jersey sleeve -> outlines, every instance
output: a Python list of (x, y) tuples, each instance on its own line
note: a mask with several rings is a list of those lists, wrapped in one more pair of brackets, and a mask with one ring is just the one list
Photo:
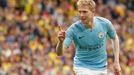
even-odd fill
[(107, 32), (109, 38), (110, 36), (110, 39), (115, 39), (116, 31), (113, 25), (112, 24), (109, 20), (106, 20)]
[(69, 47), (72, 41), (73, 37), (73, 29), (70, 27), (69, 27), (66, 32), (66, 37), (63, 44), (67, 47)]

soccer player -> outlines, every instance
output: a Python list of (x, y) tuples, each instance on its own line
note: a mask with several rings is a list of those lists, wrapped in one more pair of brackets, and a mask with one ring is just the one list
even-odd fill
[(74, 71), (76, 75), (107, 75), (107, 59), (106, 44), (106, 40), (107, 36), (112, 39), (114, 46), (114, 67), (115, 75), (120, 75), (121, 67), (120, 69), (119, 58), (119, 40), (116, 32), (112, 24), (108, 19), (97, 16), (95, 16), (95, 9), (96, 5), (94, 1), (92, 0), (78, 0), (77, 4), (78, 8), (79, 16), (80, 16), (80, 20), (72, 24), (67, 30), (67, 31), (62, 30), (58, 32), (58, 38), (59, 40), (56, 49), (57, 55), (62, 55), (64, 52), (69, 46), (72, 41), (74, 42), (76, 49), (74, 60)]

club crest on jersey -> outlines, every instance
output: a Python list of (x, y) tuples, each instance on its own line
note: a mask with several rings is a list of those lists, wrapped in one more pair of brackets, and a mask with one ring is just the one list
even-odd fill
[(98, 38), (99, 36), (99, 38), (103, 38), (104, 36), (104, 32), (99, 32)]

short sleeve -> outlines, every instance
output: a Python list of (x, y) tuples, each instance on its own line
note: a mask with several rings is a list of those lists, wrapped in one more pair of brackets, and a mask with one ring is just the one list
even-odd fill
[(107, 28), (107, 32), (108, 36), (112, 39), (114, 39), (116, 34), (116, 31), (112, 24), (108, 19), (106, 22)]
[(66, 37), (64, 41), (64, 45), (66, 45), (66, 47), (69, 47), (72, 41), (73, 37), (73, 29), (70, 27), (69, 27), (66, 32)]

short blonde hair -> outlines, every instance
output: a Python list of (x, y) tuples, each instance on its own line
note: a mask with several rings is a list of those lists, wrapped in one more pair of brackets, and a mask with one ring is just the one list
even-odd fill
[(93, 0), (78, 0), (77, 5), (78, 6), (88, 6), (91, 11), (95, 11), (96, 4), (95, 3)]

